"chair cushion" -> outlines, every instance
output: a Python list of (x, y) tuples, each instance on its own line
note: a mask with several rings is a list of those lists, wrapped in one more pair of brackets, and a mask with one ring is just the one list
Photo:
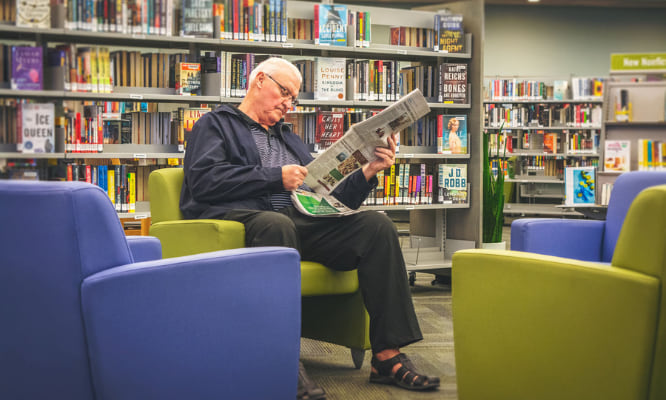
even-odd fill
[(359, 287), (357, 272), (356, 270), (344, 271), (339, 271), (328, 268), (319, 263), (307, 261), (301, 261), (301, 296), (308, 296), (350, 294), (356, 292)]

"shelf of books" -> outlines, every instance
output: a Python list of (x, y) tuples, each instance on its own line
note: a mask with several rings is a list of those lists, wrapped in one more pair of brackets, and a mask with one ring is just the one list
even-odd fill
[[(425, 212), (441, 223), (428, 233), (435, 239), (434, 252), (443, 261), (448, 240), (475, 248), (481, 238), (481, 153), (482, 112), (481, 49), (472, 42), (482, 43), (483, 1), (473, 0), (445, 4), (448, 11), (408, 10), (284, 0), (254, 2), (246, 7), (236, 8), (233, 1), (186, 1), (139, 1), (99, 10), (85, 2), (63, 3), (35, 0), (34, 4), (16, 1), (17, 12), (0, 15), (0, 168), (1, 178), (83, 180), (102, 186), (116, 202), (119, 213), (136, 214), (136, 204), (148, 201), (147, 177), (152, 169), (181, 164), (190, 130), (200, 116), (223, 103), (239, 103), (244, 96), (252, 67), (269, 56), (286, 57), (302, 71), (303, 79), (298, 105), (285, 118), (315, 153), (327, 147), (355, 123), (375, 113), (414, 89), (421, 89), (432, 112), (401, 133), (397, 171), (385, 171), (383, 193), (374, 193), (364, 207), (382, 211)], [(444, 177), (453, 167), (458, 176)]]
[(544, 215), (582, 216), (568, 208), (560, 208), (566, 198), (564, 172), (569, 168), (593, 166), (598, 165), (600, 132), (602, 128), (602, 113), (604, 78), (537, 79), (486, 77), (484, 106), (485, 110), (484, 133), (490, 135), (490, 149), (498, 148), (506, 162), (507, 203), (505, 209), (505, 214), (524, 215)]

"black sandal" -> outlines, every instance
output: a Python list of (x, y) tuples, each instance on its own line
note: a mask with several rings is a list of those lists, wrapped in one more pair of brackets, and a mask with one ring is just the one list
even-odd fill
[[(430, 377), (416, 372), (411, 360), (402, 352), (397, 355), (384, 361), (379, 361), (373, 354), (371, 365), (375, 368), (377, 372), (371, 372), (370, 379), (370, 383), (387, 384), (395, 385), (408, 390), (431, 390), (440, 386), (440, 379), (437, 377)], [(403, 364), (393, 375), (392, 373), (393, 367), (397, 364)]]

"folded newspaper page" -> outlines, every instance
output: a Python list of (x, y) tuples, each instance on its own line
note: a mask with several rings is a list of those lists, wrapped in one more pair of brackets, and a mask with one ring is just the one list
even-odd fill
[(328, 194), (336, 188), (345, 178), (364, 165), (377, 159), (375, 152), (375, 147), (388, 147), (387, 139), (390, 135), (407, 127), (428, 113), (430, 109), (420, 90), (416, 89), (371, 118), (352, 125), (344, 135), (313, 161), (307, 165), (308, 174), (304, 181), (311, 189), (320, 194)]
[(353, 214), (359, 212), (359, 210), (350, 209), (334, 197), (330, 195), (323, 195), (316, 193), (297, 189), (291, 193), (292, 202), (299, 211), (306, 215), (317, 217), (336, 217)]

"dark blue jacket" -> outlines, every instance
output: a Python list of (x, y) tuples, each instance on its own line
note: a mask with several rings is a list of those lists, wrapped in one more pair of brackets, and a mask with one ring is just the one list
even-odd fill
[[(203, 115), (196, 123), (188, 140), (184, 161), (184, 180), (181, 193), (180, 207), (184, 217), (190, 219), (222, 218), (230, 209), (241, 209), (271, 210), (270, 195), (284, 190), (281, 167), (263, 167), (258, 150), (247, 122), (236, 108), (228, 105), (223, 105), (215, 110)], [(373, 177), (369, 183), (359, 169), (342, 182), (332, 194), (350, 208), (358, 208), (378, 181)], [(313, 159), (306, 146), (297, 135), (291, 132), (287, 125), (278, 122), (274, 128), (276, 132), (280, 132), (286, 145), (300, 161), (301, 165), (306, 165)]]

